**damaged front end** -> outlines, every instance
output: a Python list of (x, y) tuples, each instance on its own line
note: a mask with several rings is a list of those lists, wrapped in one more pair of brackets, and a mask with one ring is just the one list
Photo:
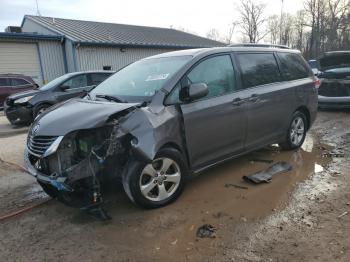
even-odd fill
[(55, 137), (28, 135), (27, 148), (25, 156), (27, 167), (31, 167), (29, 171), (35, 176), (48, 194), (57, 198), (68, 205), (76, 207), (87, 207), (98, 204), (102, 201), (101, 192), (101, 184), (104, 180), (111, 179), (118, 177), (126, 162), (131, 139), (128, 135), (120, 134), (118, 121), (115, 120), (102, 127), (90, 129), (74, 131), (64, 136)]
[(98, 207), (102, 202), (102, 193), (101, 186), (107, 181), (122, 179), (124, 171), (128, 170), (127, 165), (130, 161), (138, 161), (146, 164), (152, 161), (161, 147), (169, 143), (178, 145), (183, 152), (184, 139), (181, 135), (181, 119), (177, 107), (163, 107), (156, 112), (138, 104), (119, 104), (87, 100), (72, 100), (59, 107), (40, 116), (33, 124), (29, 132), (25, 154), (25, 162), (28, 172), (36, 178), (47, 194), (70, 206), (82, 208)]

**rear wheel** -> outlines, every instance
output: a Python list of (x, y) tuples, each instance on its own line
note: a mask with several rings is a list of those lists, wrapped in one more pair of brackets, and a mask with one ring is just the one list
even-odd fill
[(292, 150), (300, 147), (303, 143), (305, 139), (307, 128), (307, 120), (305, 114), (299, 111), (297, 111), (293, 114), (292, 119), (290, 125), (287, 131), (286, 138), (285, 142), (281, 143), (280, 145), (283, 149), (288, 150)]
[(147, 164), (132, 159), (127, 165), (123, 177), (123, 183), (124, 189), (130, 199), (135, 203), (146, 208), (157, 208), (168, 204), (174, 201), (182, 192), (184, 188), (188, 171), (187, 166), (180, 152), (174, 149), (168, 148), (160, 150), (160, 151), (152, 162)]

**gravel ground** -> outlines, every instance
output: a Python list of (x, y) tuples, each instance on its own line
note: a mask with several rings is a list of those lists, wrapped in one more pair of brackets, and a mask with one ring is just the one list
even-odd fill
[[(106, 207), (113, 220), (106, 222), (100, 222), (80, 211), (65, 206), (53, 200), (20, 216), (0, 222), (0, 252), (2, 261), (188, 261), (349, 261), (350, 253), (350, 179), (349, 175), (350, 113), (334, 112), (321, 112), (302, 148), (294, 152), (281, 152), (275, 147), (266, 148), (214, 168), (191, 180), (182, 196), (173, 204), (158, 210), (144, 210), (132, 205), (123, 192), (119, 184), (111, 185), (112, 190), (105, 196), (108, 202)], [(0, 215), (14, 209), (45, 198), (33, 180), (11, 165), (0, 161)], [(270, 183), (256, 186), (248, 184), (242, 180), (242, 176), (264, 169), (268, 164), (251, 160), (255, 158), (290, 162), (293, 167), (293, 171), (275, 176)], [(1, 158), (20, 162), (25, 137), (16, 136), (5, 139), (0, 137)], [(210, 238), (197, 238), (196, 229), (208, 223), (213, 232), (209, 234)]]

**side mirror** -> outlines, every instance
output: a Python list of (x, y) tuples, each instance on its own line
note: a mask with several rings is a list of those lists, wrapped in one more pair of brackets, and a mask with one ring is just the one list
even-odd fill
[(180, 100), (186, 102), (192, 101), (204, 97), (209, 93), (208, 86), (204, 83), (197, 83), (195, 84), (191, 84), (190, 86), (182, 88), (181, 92), (180, 93)]
[(71, 87), (64, 85), (63, 85), (59, 87), (61, 88), (60, 89), (63, 91), (65, 91)]

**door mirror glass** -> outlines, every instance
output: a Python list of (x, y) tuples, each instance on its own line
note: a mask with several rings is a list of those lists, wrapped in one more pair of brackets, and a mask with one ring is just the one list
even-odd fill
[(205, 83), (194, 83), (196, 84), (191, 84), (190, 86), (182, 88), (180, 96), (180, 99), (185, 102), (187, 102), (202, 98), (206, 96), (209, 92), (208, 87)]

